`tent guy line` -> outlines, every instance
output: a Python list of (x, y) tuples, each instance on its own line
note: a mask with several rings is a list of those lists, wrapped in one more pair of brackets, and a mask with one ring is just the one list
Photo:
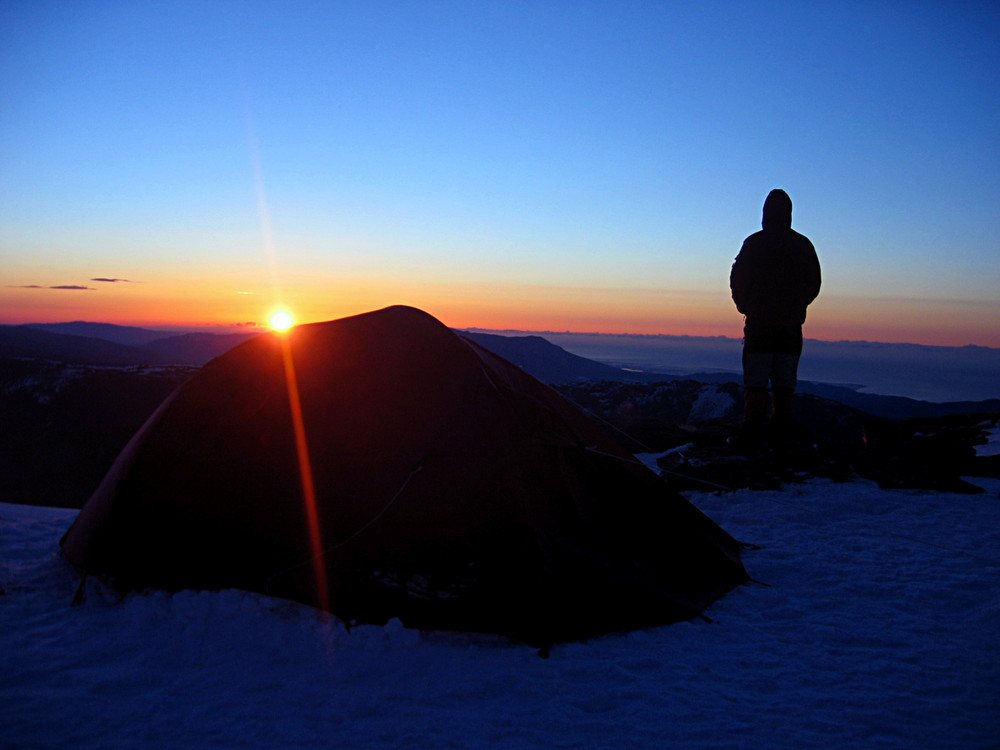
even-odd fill
[(270, 588), (273, 580), (303, 566), (322, 560), (326, 554), (334, 552), (351, 543), (381, 519), (395, 503), (403, 493), (412, 478), (423, 469), (422, 464), (418, 464), (409, 474), (397, 491), (383, 507), (366, 523), (345, 539), (321, 550), (312, 557), (273, 574), (265, 583), (265, 593), (270, 594)]

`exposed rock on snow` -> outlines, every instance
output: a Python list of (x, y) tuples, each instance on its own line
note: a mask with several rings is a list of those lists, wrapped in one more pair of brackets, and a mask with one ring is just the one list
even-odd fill
[(698, 392), (696, 401), (692, 406), (687, 419), (687, 424), (697, 424), (705, 422), (724, 419), (731, 414), (736, 406), (736, 400), (731, 392), (722, 391), (718, 386), (706, 385)]
[(734, 384), (708, 386), (690, 381), (648, 385), (612, 383), (580, 384), (558, 388), (562, 394), (588, 411), (639, 455), (658, 457), (658, 466), (673, 485), (683, 490), (773, 488), (784, 482), (801, 482), (818, 476), (842, 481), (858, 477), (873, 479), (884, 487), (979, 493), (984, 489), (968, 477), (1000, 478), (1000, 458), (991, 449), (997, 416), (960, 415), (904, 420), (883, 420), (836, 402), (803, 394), (796, 397), (797, 425), (779, 445), (765, 429), (761, 448), (751, 459), (730, 443), (739, 432), (742, 415), (741, 390)]

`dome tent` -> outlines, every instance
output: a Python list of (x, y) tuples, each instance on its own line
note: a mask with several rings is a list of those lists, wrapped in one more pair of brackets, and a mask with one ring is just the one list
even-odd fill
[[(124, 590), (241, 588), (322, 606), (344, 620), (379, 624), (398, 616), (407, 627), (500, 633), (539, 646), (603, 633), (687, 619), (747, 578), (732, 538), (605, 435), (597, 426), (547, 386), (415, 308), (397, 307), (253, 338), (206, 365), (159, 408), (128, 444), (61, 541), (64, 555), (82, 570), (105, 577)], [(298, 440), (292, 405), (300, 402), (303, 439)]]

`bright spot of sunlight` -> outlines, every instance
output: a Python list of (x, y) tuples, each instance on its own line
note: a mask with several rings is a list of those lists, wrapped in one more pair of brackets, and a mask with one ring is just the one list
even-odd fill
[(289, 312), (284, 310), (280, 310), (273, 313), (270, 318), (269, 324), (272, 329), (276, 331), (285, 331), (292, 327), (293, 323), (293, 319)]

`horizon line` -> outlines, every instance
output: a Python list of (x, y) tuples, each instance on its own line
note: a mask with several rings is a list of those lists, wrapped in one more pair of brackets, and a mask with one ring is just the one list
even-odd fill
[[(19, 323), (6, 323), (0, 322), (0, 326), (19, 327), (36, 327), (80, 324), (109, 326), (149, 331), (181, 334), (190, 333), (216, 333), (221, 335), (236, 333), (268, 333), (273, 331), (268, 325), (254, 322), (197, 325), (138, 325), (81, 320), (70, 321)], [(542, 336), (549, 335), (568, 336), (592, 336), (679, 339), (723, 340), (739, 342), (743, 339), (722, 334), (710, 335), (619, 332), (553, 330), (496, 329), (473, 326), (446, 326), (455, 331), (502, 335), (518, 334)], [(913, 346), (952, 349), (968, 349), (972, 348), (996, 350), (1000, 348), (981, 344), (928, 344), (909, 341), (883, 341), (863, 339), (822, 339), (804, 336), (804, 340), (827, 344), (861, 344), (891, 346)], [(313, 321), (296, 325), (309, 325), (329, 321)]]

